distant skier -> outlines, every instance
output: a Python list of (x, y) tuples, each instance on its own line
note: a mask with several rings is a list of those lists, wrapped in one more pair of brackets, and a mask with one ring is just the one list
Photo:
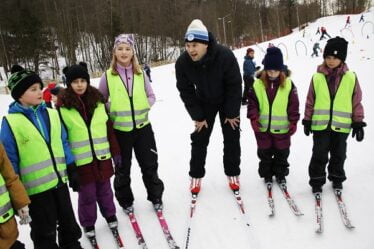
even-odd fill
[(360, 18), (359, 23), (362, 21), (362, 22), (366, 22), (364, 20), (364, 15), (362, 14)]
[(64, 87), (66, 87), (66, 76), (65, 75), (68, 69), (68, 68), (66, 65), (62, 70), (63, 73), (61, 77), (62, 81)]
[(320, 47), (318, 42), (315, 42), (313, 46), (313, 52), (311, 56), (311, 57), (316, 56), (316, 57), (320, 56), (318, 54), (318, 49), (321, 53), (322, 51)]
[(316, 35), (320, 34), (320, 27), (317, 27), (317, 30)]
[(249, 88), (252, 87), (254, 80), (254, 76), (255, 72), (260, 68), (256, 67), (256, 63), (253, 61), (254, 57), (254, 51), (252, 48), (248, 48), (246, 54), (244, 58), (243, 67), (243, 75), (244, 85), (244, 89), (242, 97), (242, 105), (246, 105), (248, 102), (248, 98)]
[(148, 64), (145, 63), (143, 68), (144, 70), (144, 71), (148, 77), (150, 82), (152, 82), (151, 77), (150, 73), (151, 75), (151, 70)]
[(322, 26), (320, 29), (322, 34), (321, 35), (320, 39), (321, 41), (324, 37), (325, 39), (325, 35), (329, 37), (330, 39), (331, 37), (327, 32), (326, 28)]
[(345, 26), (346, 29), (348, 25), (349, 28), (350, 26), (350, 16), (347, 16)]

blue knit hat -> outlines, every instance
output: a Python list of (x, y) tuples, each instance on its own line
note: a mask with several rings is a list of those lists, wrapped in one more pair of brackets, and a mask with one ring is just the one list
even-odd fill
[(198, 19), (194, 19), (188, 27), (185, 36), (185, 42), (198, 42), (206, 44), (210, 43), (209, 42), (209, 36), (208, 31), (206, 27), (202, 22), (202, 21)]
[(267, 52), (263, 61), (265, 71), (266, 70), (275, 70), (282, 71), (284, 68), (283, 60), (283, 56), (281, 50), (277, 47), (271, 47), (267, 49)]

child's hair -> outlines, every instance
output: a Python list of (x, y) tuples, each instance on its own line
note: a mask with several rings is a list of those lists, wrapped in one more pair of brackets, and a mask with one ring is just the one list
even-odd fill
[[(100, 93), (98, 89), (87, 84), (87, 88), (85, 92), (81, 97), (84, 101), (87, 113), (93, 114), (98, 102), (104, 103), (106, 102), (104, 96)], [(61, 89), (58, 95), (58, 99), (57, 108), (61, 107), (65, 107), (69, 109), (72, 108), (76, 108), (76, 109), (80, 108), (81, 104), (81, 102), (77, 96), (72, 88), (71, 87), (69, 88)]]
[[(142, 70), (135, 52), (134, 48), (132, 46), (133, 52), (133, 56), (131, 60), (132, 66), (133, 68), (133, 72), (136, 74), (141, 74), (142, 72)], [(117, 75), (119, 74), (117, 68), (117, 59), (115, 55), (115, 49), (117, 48), (113, 48), (112, 54), (112, 58), (110, 66), (111, 67), (111, 71), (112, 75)]]
[[(259, 78), (260, 78), (262, 82), (264, 82), (266, 89), (269, 85), (269, 78), (267, 74), (266, 70), (263, 70), (261, 73)], [(280, 87), (282, 87), (282, 89), (285, 85), (285, 81), (287, 77), (285, 73), (286, 72), (280, 71), (279, 78)]]

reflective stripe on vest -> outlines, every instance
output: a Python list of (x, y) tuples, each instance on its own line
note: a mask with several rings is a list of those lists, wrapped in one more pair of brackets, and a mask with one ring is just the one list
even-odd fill
[(50, 146), (48, 146), (45, 140), (33, 123), (28, 120), (23, 114), (17, 113), (7, 115), (6, 118), (13, 133), (17, 145), (19, 157), (20, 176), (28, 194), (31, 195), (37, 194), (53, 188), (58, 184), (58, 178), (60, 175), (62, 182), (66, 183), (67, 179), (65, 157), (64, 151), (61, 138), (61, 123), (57, 111), (49, 108), (47, 109), (50, 125)]
[(265, 132), (269, 129), (271, 133), (278, 134), (284, 134), (288, 132), (289, 128), (289, 123), (287, 110), (288, 104), (289, 95), (291, 91), (292, 85), (291, 81), (288, 77), (285, 81), (284, 87), (279, 87), (270, 109), (270, 106), (266, 91), (265, 85), (259, 78), (255, 81), (253, 86), (257, 98), (259, 103), (259, 115), (260, 113), (259, 121), (261, 125), (260, 130), (261, 132)]
[[(332, 104), (328, 86), (325, 75), (321, 73), (317, 73), (313, 75), (313, 84), (315, 95), (314, 111), (312, 117), (312, 129), (317, 131), (326, 129), (331, 119), (331, 129), (337, 132), (349, 133), (351, 129), (352, 117), (352, 98), (356, 80), (354, 72), (348, 71), (343, 75)], [(330, 110), (332, 105), (332, 111)]]
[(91, 120), (89, 130), (85, 122), (78, 111), (74, 108), (68, 109), (64, 107), (60, 108), (60, 113), (68, 132), (68, 138), (72, 152), (75, 157), (75, 161), (77, 166), (85, 165), (91, 163), (93, 159), (91, 144), (90, 140), (92, 141), (93, 149), (98, 160), (106, 160), (111, 158), (109, 143), (107, 137), (107, 126), (108, 116), (105, 110), (105, 107), (103, 103), (98, 103), (97, 107), (96, 107)]
[(125, 131), (129, 131), (133, 130), (135, 124), (136, 128), (141, 128), (149, 123), (148, 114), (150, 107), (146, 93), (145, 89), (145, 85), (144, 78), (143, 74), (134, 74), (133, 79), (132, 98), (129, 97), (128, 91), (124, 85), (123, 81), (119, 75), (112, 75), (111, 69), (106, 71), (106, 77), (108, 86), (110, 101), (110, 117), (113, 121), (113, 127), (118, 130)]
[(9, 193), (6, 187), (5, 181), (2, 175), (0, 173), (0, 224), (7, 222), (9, 219), (13, 217), (14, 213), (14, 211), (12, 207)]

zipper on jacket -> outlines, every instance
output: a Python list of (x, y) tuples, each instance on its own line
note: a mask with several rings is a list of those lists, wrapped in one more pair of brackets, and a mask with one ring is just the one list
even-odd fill
[[(133, 72), (132, 83), (132, 88), (131, 97), (130, 95), (127, 86), (126, 89), (127, 90), (130, 102), (132, 117), (133, 125), (134, 129), (136, 129), (135, 115), (133, 99), (134, 85), (134, 74)], [(128, 80), (127, 73), (127, 69), (125, 69), (126, 83), (127, 85), (127, 78)]]
[[(332, 95), (329, 89), (329, 83), (327, 78), (325, 74), (326, 83), (327, 81), (327, 86), (329, 91), (330, 99), (330, 108), (329, 112), (330, 112), (328, 125), (327, 129), (330, 128), (332, 130), (331, 124), (332, 126), (333, 110), (333, 106), (335, 97), (338, 90), (337, 88), (336, 91), (334, 95), (332, 97)], [(336, 78), (333, 79), (336, 80)], [(340, 88), (340, 83), (339, 86)], [(334, 83), (335, 85), (335, 82)]]
[[(266, 130), (266, 131), (270, 131), (271, 123), (272, 119), (271, 121), (272, 111), (272, 107), (275, 97), (275, 95), (273, 100), (270, 104), (270, 99), (267, 93), (267, 91), (266, 93), (268, 98), (269, 106), (269, 113), (268, 120), (269, 120), (267, 129)], [(271, 88), (273, 89), (273, 81), (271, 84)], [(266, 89), (264, 90), (266, 91)]]

